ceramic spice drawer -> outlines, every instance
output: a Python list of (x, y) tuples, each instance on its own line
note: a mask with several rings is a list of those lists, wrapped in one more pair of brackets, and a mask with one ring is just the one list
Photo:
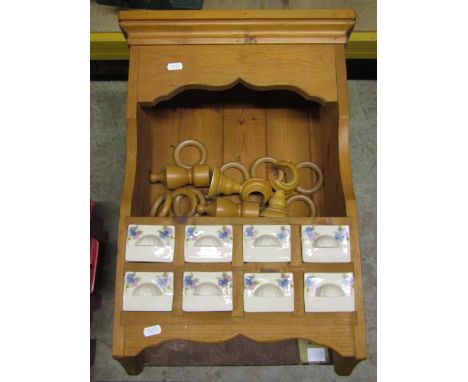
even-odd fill
[[(112, 353), (129, 374), (139, 374), (145, 366), (162, 366), (160, 352), (174, 341), (186, 341), (188, 351), (193, 351), (193, 343), (216, 344), (239, 338), (266, 346), (296, 339), (304, 339), (330, 349), (335, 370), (339, 375), (349, 375), (357, 363), (367, 356), (357, 213), (349, 160), (348, 132), (350, 125), (345, 54), (345, 45), (355, 23), (355, 11), (344, 9), (322, 10), (290, 10), (123, 11), (119, 13), (119, 22), (130, 48), (127, 112), (127, 154), (120, 214), (115, 290), (113, 327)], [(238, 349), (241, 364), (250, 362), (248, 350)], [(186, 356), (168, 360), (167, 364), (182, 366)], [(186, 141), (196, 142), (207, 150), (189, 146), (177, 150)], [(161, 327), (156, 335), (144, 335), (155, 325)], [(251, 166), (263, 157), (271, 158), (255, 167), (253, 176)], [(223, 214), (228, 210), (235, 213), (233, 218)], [(280, 169), (286, 179), (280, 182)]]
[[(354, 237), (349, 218), (319, 218), (293, 217), (268, 219), (272, 224), (264, 224), (263, 218), (238, 218), (193, 217), (184, 219), (183, 223), (171, 217), (159, 218), (149, 218), (129, 217), (127, 221), (125, 245), (130, 245), (149, 235), (172, 241), (173, 257), (170, 262), (157, 262), (127, 261), (125, 265), (124, 286), (122, 293), (122, 310), (125, 321), (136, 319), (139, 323), (143, 318), (134, 315), (150, 312), (164, 333), (166, 325), (184, 318), (192, 323), (203, 319), (203, 314), (210, 320), (224, 320), (228, 317), (236, 318), (236, 322), (256, 326), (256, 315), (264, 315), (266, 320), (274, 320), (275, 315), (289, 315), (293, 327), (285, 326), (280, 330), (307, 330), (314, 321), (314, 315), (322, 313), (341, 315), (334, 320), (344, 320), (342, 326), (356, 314), (355, 266), (351, 259), (337, 263), (337, 257), (349, 254)], [(313, 256), (310, 260), (304, 253), (304, 246), (311, 250), (319, 237), (325, 237), (333, 246), (316, 246), (327, 251), (319, 261)], [(248, 250), (262, 249), (255, 256), (264, 256), (259, 259), (255, 257), (248, 259), (246, 244), (252, 246)], [(279, 258), (275, 250), (285, 250), (288, 258)], [(149, 320), (142, 330), (151, 326)]]
[(349, 230), (349, 226), (325, 225), (305, 225), (301, 227), (302, 250), (303, 262), (351, 262)]
[[(266, 313), (281, 312), (293, 312), (301, 309), (301, 302), (295, 300), (294, 273), (290, 272), (272, 273), (243, 273), (243, 304), (245, 312), (262, 312)], [(219, 272), (194, 272), (183, 272), (182, 310), (186, 312), (218, 312), (233, 311), (234, 290), (233, 274), (229, 271)], [(352, 272), (346, 273), (304, 273), (304, 289), (296, 292), (303, 295), (305, 312), (351, 312), (355, 311), (354, 278)], [(125, 311), (172, 311), (174, 292), (174, 274), (170, 272), (126, 272), (124, 281), (123, 306)], [(236, 288), (236, 293), (240, 293), (240, 288)]]
[(174, 246), (174, 235), (175, 229), (173, 225), (129, 225), (128, 229), (125, 254), (127, 261), (156, 262), (173, 262)]
[(289, 262), (291, 258), (290, 227), (289, 225), (245, 225), (243, 228), (243, 257), (245, 262)]
[(354, 279), (352, 273), (304, 273), (304, 280), (305, 312), (346, 312), (355, 310)]
[(244, 307), (246, 312), (294, 312), (294, 282), (292, 273), (246, 273), (244, 276)]
[(232, 298), (232, 272), (185, 272), (183, 276), (183, 286), (184, 284), (182, 309), (187, 312), (212, 311), (232, 311), (233, 307)]
[(123, 300), (123, 309), (126, 311), (171, 311), (173, 302), (173, 272), (128, 272), (125, 274)]
[[(301, 225), (302, 261), (309, 263), (316, 263), (351, 262), (348, 225)], [(231, 262), (233, 247), (233, 230), (232, 225), (187, 225), (185, 229), (184, 257), (186, 262)], [(248, 262), (291, 262), (291, 250), (290, 225), (243, 225), (243, 261)], [(126, 248), (126, 261), (173, 262), (175, 229), (173, 225), (129, 225)]]
[(185, 239), (184, 254), (186, 262), (231, 262), (232, 260), (233, 238), (231, 225), (217, 225), (211, 226), (207, 225), (199, 226), (185, 226)]

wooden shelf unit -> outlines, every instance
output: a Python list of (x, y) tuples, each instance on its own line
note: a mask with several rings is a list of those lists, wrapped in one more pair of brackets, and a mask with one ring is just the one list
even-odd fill
[[(293, 339), (305, 339), (331, 348), (336, 372), (341, 375), (349, 374), (357, 363), (367, 356), (357, 215), (350, 170), (348, 139), (349, 118), (344, 46), (354, 24), (355, 14), (350, 10), (320, 10), (316, 11), (220, 11), (172, 12), (126, 11), (120, 13), (120, 24), (130, 46), (130, 66), (127, 108), (127, 159), (123, 194), (121, 201), (115, 295), (113, 354), (131, 375), (139, 373), (144, 365), (144, 351), (166, 341), (177, 340), (217, 343), (242, 335), (256, 341), (269, 342)], [(208, 148), (208, 164), (212, 167), (235, 160), (249, 167), (256, 158), (267, 155), (296, 162), (311, 160), (323, 168), (324, 186), (314, 196), (318, 218), (309, 218), (307, 206), (297, 203), (290, 210), (291, 218), (225, 218), (189, 217), (147, 218), (151, 203), (165, 189), (163, 185), (150, 184), (148, 179), (150, 172), (158, 172), (172, 162), (172, 150), (183, 139), (198, 139)], [(354, 272), (356, 311), (351, 313), (304, 313), (303, 272)], [(294, 313), (246, 313), (243, 309), (243, 272), (294, 272), (295, 308)], [(183, 271), (221, 271), (233, 270), (233, 312), (183, 312), (181, 308)], [(126, 271), (174, 271), (174, 303), (172, 312), (126, 312), (122, 310), (123, 280)], [(350, 229), (352, 263), (302, 263), (300, 234), (300, 224), (348, 224)], [(234, 250), (232, 263), (186, 263), (183, 256), (184, 228), (187, 224), (232, 224), (234, 228)], [(290, 263), (244, 263), (242, 256), (242, 224), (291, 224), (292, 258)], [(172, 224), (176, 226), (175, 254), (173, 263), (137, 263), (125, 261), (125, 245), (128, 224)], [(158, 323), (163, 329), (159, 336), (143, 337), (143, 328)], [(195, 162), (198, 152), (189, 148), (183, 152), (184, 160)], [(305, 187), (314, 183), (314, 177), (304, 169), (301, 173)], [(259, 169), (259, 175), (268, 178), (273, 176), (272, 169), (266, 166)], [(168, 71), (167, 63), (182, 62), (183, 70)], [(227, 174), (240, 181), (239, 174), (231, 169)]]

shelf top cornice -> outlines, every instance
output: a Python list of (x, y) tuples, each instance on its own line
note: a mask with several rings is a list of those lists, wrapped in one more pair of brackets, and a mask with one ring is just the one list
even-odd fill
[(129, 45), (215, 44), (341, 44), (346, 44), (355, 23), (355, 11), (350, 9), (331, 9), (309, 10), (212, 10), (188, 11), (119, 11), (119, 24), (127, 40)]

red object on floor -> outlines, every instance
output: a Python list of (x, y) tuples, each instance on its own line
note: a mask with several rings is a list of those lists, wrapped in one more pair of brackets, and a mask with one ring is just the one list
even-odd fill
[(94, 293), (94, 288), (95, 284), (97, 269), (99, 253), (99, 242), (91, 236), (90, 241), (90, 294)]
[[(103, 229), (103, 221), (93, 213), (93, 202), (90, 198), (90, 302), (91, 318), (92, 316), (92, 312), (100, 308), (101, 302), (101, 296), (98, 291), (99, 285), (96, 281), (100, 259), (100, 255), (108, 241), (108, 232)], [(91, 358), (90, 356), (91, 366), (94, 364), (94, 359), (96, 344), (96, 340), (91, 338)]]

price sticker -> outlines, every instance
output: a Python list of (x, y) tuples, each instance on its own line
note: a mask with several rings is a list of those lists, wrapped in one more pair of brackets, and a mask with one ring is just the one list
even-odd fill
[(162, 330), (160, 326), (161, 325), (156, 325), (152, 326), (144, 328), (143, 333), (145, 337), (152, 336), (160, 334)]
[(167, 70), (171, 71), (178, 70), (182, 70), (183, 68), (183, 64), (180, 62), (174, 62), (172, 63), (168, 63), (167, 66)]

